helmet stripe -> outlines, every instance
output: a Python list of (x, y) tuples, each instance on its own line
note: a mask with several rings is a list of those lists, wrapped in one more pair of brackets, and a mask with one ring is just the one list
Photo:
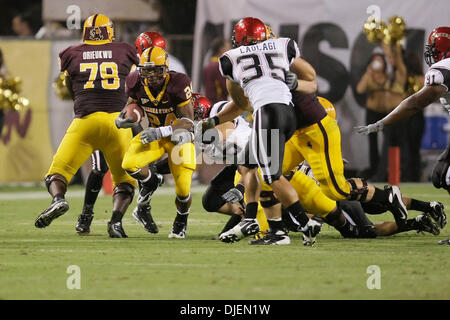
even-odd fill
[(99, 14), (95, 14), (92, 21), (92, 25), (94, 28), (96, 20), (96, 19), (98, 15)]
[(151, 48), (148, 55), (148, 61), (146, 62), (150, 62), (151, 60), (151, 56), (152, 52), (155, 47), (151, 47)]

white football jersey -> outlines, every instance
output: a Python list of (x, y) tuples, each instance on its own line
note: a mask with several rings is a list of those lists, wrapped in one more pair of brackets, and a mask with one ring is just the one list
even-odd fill
[(274, 103), (290, 104), (292, 96), (289, 89), (285, 83), (285, 71), (288, 71), (294, 59), (300, 56), (299, 50), (295, 41), (288, 38), (280, 38), (276, 39), (270, 39), (254, 45), (242, 46), (228, 51), (221, 56), (219, 60), (220, 72), (225, 76), (231, 80), (240, 84), (249, 99), (254, 111), (267, 104)]
[(439, 99), (445, 109), (450, 113), (450, 94), (449, 90), (450, 86), (450, 58), (446, 58), (431, 65), (425, 75), (425, 86), (434, 85), (440, 85), (444, 86), (447, 90), (447, 92), (444, 96)]
[[(243, 163), (245, 155), (245, 149), (251, 134), (251, 128), (248, 122), (242, 117), (240, 116), (234, 119), (234, 131), (229, 135), (225, 141), (217, 147), (214, 143), (206, 146), (204, 151), (211, 159), (222, 160), (226, 163)], [(220, 101), (213, 106), (210, 112), (210, 117), (214, 117), (216, 115), (227, 105), (228, 101)]]

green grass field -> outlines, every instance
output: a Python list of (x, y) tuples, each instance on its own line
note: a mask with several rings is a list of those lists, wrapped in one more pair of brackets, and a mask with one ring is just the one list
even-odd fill
[[(338, 299), (450, 299), (450, 245), (437, 245), (439, 240), (450, 237), (450, 226), (446, 227), (439, 236), (410, 232), (390, 237), (366, 240), (342, 239), (334, 229), (324, 225), (315, 247), (304, 247), (301, 243), (301, 235), (292, 233), (290, 246), (250, 247), (246, 239), (234, 244), (226, 244), (213, 239), (227, 220), (226, 216), (203, 212), (201, 205), (201, 192), (194, 193), (186, 240), (168, 239), (175, 212), (174, 197), (169, 186), (155, 192), (152, 202), (153, 215), (160, 229), (157, 235), (147, 233), (131, 216), (131, 206), (124, 219), (124, 228), (130, 238), (124, 239), (109, 239), (105, 226), (109, 219), (112, 201), (110, 196), (100, 196), (96, 208), (91, 234), (83, 237), (77, 235), (74, 228), (82, 206), (82, 188), (74, 186), (67, 196), (71, 207), (68, 213), (56, 220), (46, 229), (36, 229), (33, 224), (36, 217), (50, 202), (49, 197), (36, 196), (36, 190), (44, 192), (46, 188), (0, 188), (0, 211), (1, 215), (0, 238), (0, 299), (159, 299), (216, 300), (255, 299), (259, 300)], [(400, 186), (404, 195), (428, 201), (442, 201), (448, 208), (450, 198), (445, 191), (435, 189), (429, 184), (405, 184)], [(81, 289), (68, 290), (66, 283), (69, 276), (66, 269), (71, 265), (79, 265), (81, 273)], [(369, 275), (366, 268), (371, 265), (378, 265), (381, 271), (381, 289), (369, 290), (366, 284)], [(389, 212), (380, 216), (372, 216), (374, 221), (394, 220)], [(411, 218), (419, 213), (410, 210)]]

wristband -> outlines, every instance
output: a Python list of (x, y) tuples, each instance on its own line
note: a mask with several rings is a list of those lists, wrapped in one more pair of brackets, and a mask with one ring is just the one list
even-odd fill
[(244, 194), (245, 190), (245, 189), (244, 185), (240, 184), (238, 184), (234, 187), (242, 193), (240, 194)]
[(171, 135), (173, 131), (173, 128), (170, 126), (164, 126), (159, 128), (161, 132), (162, 137), (166, 137)]

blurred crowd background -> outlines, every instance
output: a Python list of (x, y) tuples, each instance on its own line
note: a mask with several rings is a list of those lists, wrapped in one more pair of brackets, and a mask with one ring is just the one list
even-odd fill
[[(433, 1), (417, 0), (405, 2), (400, 0), (381, 0), (374, 6), (371, 1), (338, 0), (333, 2), (322, 0), (275, 1), (235, 0), (120, 0), (62, 0), (10, 1), (0, 0), (0, 184), (31, 182), (41, 182), (53, 155), (72, 117), (72, 102), (61, 98), (55, 88), (59, 74), (57, 59), (59, 51), (80, 41), (84, 19), (95, 13), (104, 13), (114, 21), (116, 40), (133, 44), (137, 36), (143, 31), (157, 31), (165, 37), (173, 62), (193, 79), (194, 91), (203, 93), (213, 102), (228, 99), (224, 81), (218, 70), (217, 58), (230, 47), (231, 31), (234, 23), (244, 16), (255, 16), (266, 22), (278, 36), (289, 36), (298, 42), (303, 57), (315, 67), (318, 75), (319, 95), (328, 99), (335, 105), (341, 130), (343, 155), (349, 162), (346, 168), (348, 176), (361, 176), (373, 182), (383, 182), (389, 180), (390, 151), (395, 150), (400, 162), (395, 167), (402, 182), (429, 182), (432, 159), (446, 147), (448, 133), (447, 126), (448, 116), (437, 103), (415, 117), (379, 134), (368, 137), (356, 135), (353, 131), (354, 126), (375, 122), (389, 112), (404, 98), (421, 88), (426, 67), (423, 58), (423, 47), (427, 36), (434, 27), (447, 25), (450, 2), (442, 0)], [(199, 165), (195, 180), (206, 184), (222, 165)], [(75, 183), (82, 183), (89, 169), (88, 163), (75, 178)]]

